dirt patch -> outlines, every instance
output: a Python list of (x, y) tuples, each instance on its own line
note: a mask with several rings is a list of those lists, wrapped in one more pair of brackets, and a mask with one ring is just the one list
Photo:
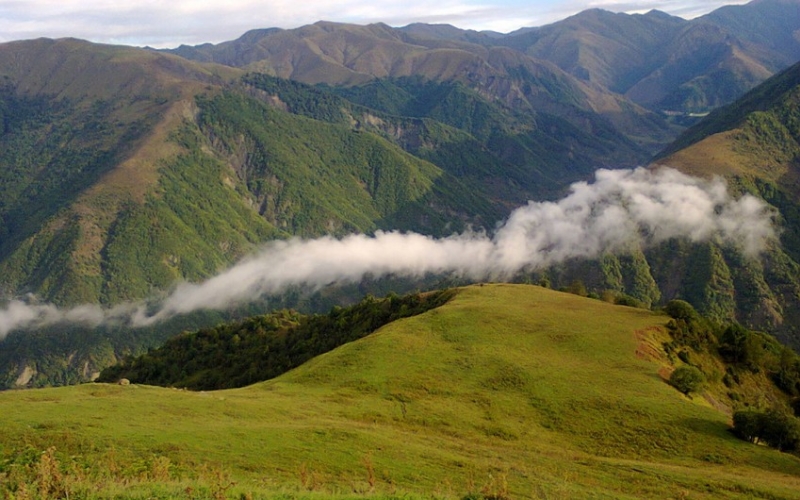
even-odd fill
[(663, 332), (661, 327), (656, 326), (652, 326), (646, 328), (634, 331), (634, 335), (637, 342), (637, 346), (635, 352), (637, 358), (658, 363), (667, 363), (667, 357), (661, 345), (660, 338)]
[(708, 403), (711, 407), (729, 416), (732, 416), (732, 409), (727, 405), (719, 401), (712, 395), (708, 393), (704, 393), (703, 397)]

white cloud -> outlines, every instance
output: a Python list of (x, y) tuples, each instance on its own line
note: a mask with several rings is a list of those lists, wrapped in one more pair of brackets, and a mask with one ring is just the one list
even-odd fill
[(575, 258), (595, 258), (606, 252), (623, 251), (632, 244), (648, 246), (673, 238), (685, 238), (697, 242), (713, 240), (740, 248), (745, 254), (755, 257), (775, 235), (772, 223), (773, 215), (764, 202), (748, 195), (738, 199), (731, 198), (722, 180), (706, 181), (690, 177), (671, 169), (652, 171), (640, 168), (635, 170), (599, 170), (593, 183), (579, 182), (572, 185), (570, 194), (557, 202), (530, 202), (514, 211), (492, 236), (481, 233), (465, 233), (439, 239), (414, 233), (381, 232), (373, 236), (357, 234), (340, 239), (327, 237), (311, 240), (296, 239), (271, 243), (257, 254), (206, 282), (181, 284), (146, 314), (144, 304), (123, 304), (108, 312), (91, 305), (62, 311), (50, 305), (30, 305), (17, 301), (0, 310), (0, 339), (14, 329), (66, 321), (96, 325), (105, 321), (124, 322), (134, 326), (142, 326), (201, 309), (222, 309), (260, 297), (279, 294), (292, 286), (322, 287), (330, 284), (359, 282), (368, 275), (377, 277), (390, 275), (420, 277), (429, 274), (453, 274), (474, 279), (506, 280), (520, 271), (539, 269)]

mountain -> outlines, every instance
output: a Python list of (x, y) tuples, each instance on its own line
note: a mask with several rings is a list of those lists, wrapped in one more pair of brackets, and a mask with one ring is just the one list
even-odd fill
[[(616, 14), (600, 9), (589, 9), (564, 20), (542, 27), (521, 29), (506, 35), (458, 29), (452, 26), (413, 24), (403, 28), (392, 28), (384, 24), (361, 26), (324, 22), (291, 30), (271, 29), (250, 31), (236, 40), (215, 45), (181, 46), (171, 52), (194, 60), (218, 63), (312, 83), (355, 85), (377, 78), (422, 75), (430, 79), (448, 80), (457, 79), (507, 103), (541, 105), (537, 97), (525, 92), (525, 81), (513, 68), (523, 67), (549, 88), (564, 86), (566, 78), (555, 71), (553, 64), (577, 80), (569, 83), (581, 106), (586, 106), (614, 121), (619, 113), (631, 114), (631, 101), (655, 112), (681, 115), (706, 112), (734, 100), (770, 76), (800, 59), (800, 3), (796, 0), (758, 0), (742, 6), (727, 6), (689, 22), (655, 10), (643, 15)], [(625, 131), (640, 136), (659, 134), (639, 118), (636, 126)]]
[(498, 41), (535, 57), (552, 62), (572, 75), (626, 97), (648, 109), (686, 113), (707, 111), (732, 101), (773, 74), (800, 59), (800, 3), (795, 0), (760, 0), (745, 5), (723, 7), (690, 22), (655, 10), (643, 15), (614, 14), (600, 9), (591, 9), (551, 25), (510, 34)]
[[(741, 261), (717, 250), (713, 251), (719, 269), (727, 268), (730, 293), (718, 291), (717, 295), (729, 295), (740, 310), (750, 311), (739, 316), (758, 324), (771, 317), (767, 322), (773, 329), (784, 332), (783, 339), (795, 338), (799, 311), (797, 298), (800, 287), (797, 277), (800, 244), (800, 221), (797, 210), (798, 196), (797, 185), (800, 151), (800, 63), (772, 78), (731, 105), (719, 109), (678, 138), (673, 145), (660, 154), (654, 164), (675, 167), (693, 175), (708, 177), (714, 175), (723, 176), (740, 191), (753, 193), (765, 199), (779, 211), (781, 247), (770, 248), (761, 262), (746, 263), (743, 269)], [(742, 295), (743, 289), (751, 291)]]
[[(296, 237), (309, 238), (393, 230), (444, 236), (470, 229), (490, 232), (515, 208), (531, 200), (558, 199), (572, 182), (589, 179), (598, 167), (629, 167), (644, 164), (682, 129), (681, 120), (641, 107), (624, 94), (667, 64), (655, 52), (649, 59), (640, 47), (673, 47), (676, 67), (715, 66), (716, 56), (701, 61), (707, 42), (730, 44), (768, 70), (747, 81), (765, 77), (791, 47), (792, 17), (783, 15), (781, 27), (767, 28), (795, 3), (765, 1), (752, 4), (748, 12), (764, 35), (727, 33), (744, 12), (736, 9), (702, 23), (684, 21), (655, 12), (642, 16), (615, 15), (595, 9), (551, 26), (504, 35), (431, 25), (392, 28), (381, 24), (361, 26), (323, 22), (293, 30), (255, 30), (234, 41), (167, 52), (93, 44), (73, 39), (20, 41), (0, 45), (2, 135), (0, 141), (0, 298), (4, 306), (18, 299), (31, 306), (98, 304), (108, 308), (144, 299), (156, 301), (178, 283), (204, 281), (268, 242)], [(637, 249), (590, 264), (560, 267), (525, 279), (549, 281), (561, 288), (581, 279), (596, 294), (610, 289), (652, 306), (678, 296), (689, 299), (704, 313), (779, 332), (784, 340), (798, 338), (791, 329), (797, 277), (792, 250), (781, 250), (766, 270), (718, 247), (697, 247), (677, 242), (668, 250)], [(115, 325), (111, 331), (58, 323), (27, 335), (1, 323), (0, 367), (4, 386), (74, 382), (90, 376), (118, 358), (154, 347), (179, 331), (246, 315), (241, 309), (179, 319), (163, 329), (132, 329)], [(589, 75), (555, 56), (579, 49)], [(575, 40), (608, 40), (608, 50), (586, 52)], [(330, 307), (333, 299), (294, 298), (280, 306), (302, 303)], [(771, 197), (759, 191), (792, 219), (793, 204)], [(371, 290), (366, 288), (341, 293), (350, 301)], [(773, 30), (778, 39), (761, 40)], [(421, 284), (404, 283), (407, 291)]]
[[(1, 493), (79, 497), (83, 496), (265, 498), (280, 494), (341, 498), (359, 495), (422, 498), (433, 494), (475, 498), (559, 497), (662, 498), (685, 496), (703, 498), (796, 498), (800, 461), (797, 456), (739, 440), (731, 432), (725, 392), (735, 393), (720, 380), (710, 380), (707, 390), (686, 396), (663, 381), (674, 367), (684, 363), (663, 350), (671, 341), (664, 327), (669, 318), (649, 311), (618, 306), (533, 286), (491, 285), (464, 288), (448, 303), (427, 313), (395, 322), (362, 339), (320, 356), (274, 380), (234, 390), (197, 392), (138, 385), (83, 384), (78, 386), (0, 393), (4, 427), (0, 437)], [(765, 389), (764, 374), (736, 373), (742, 382)], [(703, 358), (686, 358), (707, 368), (720, 369)]]
[[(201, 281), (229, 266), (265, 242), (292, 236), (312, 237), (391, 229), (446, 235), (471, 227), (488, 229), (527, 199), (557, 196), (568, 182), (585, 178), (599, 165), (635, 165), (648, 157), (648, 152), (599, 115), (576, 106), (569, 93), (549, 97), (552, 108), (572, 109), (566, 118), (551, 110), (516, 110), (457, 81), (434, 81), (413, 77), (376, 80), (351, 88), (316, 87), (149, 50), (107, 46), (67, 39), (18, 42), (0, 45), (3, 86), (0, 185), (0, 267), (3, 300), (18, 299), (62, 305), (101, 304), (107, 307), (159, 295), (179, 281)], [(5, 383), (61, 383), (88, 377), (119, 356), (155, 346), (182, 328), (199, 326), (195, 318), (162, 330), (101, 331), (58, 327), (30, 335), (12, 331), (1, 354)]]
[[(546, 93), (541, 110), (512, 108), (456, 81), (433, 82), (411, 78), (373, 81), (345, 92), (286, 83), (264, 75), (247, 77), (234, 68), (193, 63), (179, 57), (147, 50), (96, 45), (72, 40), (39, 40), (0, 45), (0, 63), (5, 81), (2, 187), (0, 263), (5, 296), (31, 292), (55, 304), (106, 303), (140, 298), (182, 279), (195, 281), (211, 275), (252, 250), (257, 243), (290, 235), (312, 236), (372, 231), (379, 228), (410, 229), (436, 234), (472, 224), (489, 227), (508, 213), (509, 207), (535, 197), (555, 194), (567, 183), (587, 176), (599, 165), (635, 165), (647, 157), (647, 152), (603, 117), (588, 109), (566, 75), (563, 87), (528, 86)], [(381, 92), (392, 104), (379, 102), (372, 92)]]
[(195, 60), (214, 62), (313, 84), (351, 86), (365, 84), (375, 79), (398, 78), (413, 76), (435, 81), (458, 81), (491, 100), (501, 102), (520, 111), (541, 111), (559, 115), (575, 126), (585, 128), (586, 120), (597, 121), (596, 114), (629, 138), (650, 150), (671, 137), (671, 131), (662, 118), (601, 87), (589, 85), (567, 74), (547, 61), (532, 58), (517, 50), (488, 42), (494, 39), (488, 35), (463, 36), (469, 41), (454, 38), (452, 30), (411, 28), (397, 29), (381, 24), (363, 26), (326, 22), (319, 22), (293, 30), (254, 30), (231, 42), (193, 47), (182, 46), (170, 52)]

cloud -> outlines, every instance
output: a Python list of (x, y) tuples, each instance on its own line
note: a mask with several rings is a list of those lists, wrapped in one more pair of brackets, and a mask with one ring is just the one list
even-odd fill
[[(382, 0), (316, 0), (312, 2), (295, 2), (287, 0), (233, 0), (226, 2), (213, 2), (205, 0), (175, 0), (168, 2), (149, 0), (122, 2), (107, 0), (4, 0), (0, 5), (0, 41), (48, 37), (76, 37), (96, 42), (169, 48), (184, 44), (216, 43), (234, 39), (250, 29), (275, 27), (292, 28), (322, 20), (363, 24), (381, 22), (394, 26), (402, 26), (415, 22), (455, 24), (459, 28), (508, 32), (523, 27), (537, 26), (557, 21), (587, 8), (596, 7), (619, 12), (643, 12), (654, 9), (689, 18), (711, 11), (724, 2), (652, 0), (631, 1), (599, 0), (588, 2), (545, 0), (532, 1), (514, 0), (442, 0), (432, 4), (426, 0), (407, 0), (401, 3)], [(734, 0), (725, 4), (741, 4), (742, 0)]]
[(358, 282), (366, 277), (395, 276), (420, 277), (430, 274), (451, 274), (477, 280), (507, 280), (521, 271), (541, 269), (573, 258), (595, 258), (607, 252), (622, 252), (634, 245), (652, 246), (672, 238), (685, 238), (694, 242), (714, 241), (735, 247), (754, 259), (775, 236), (773, 213), (763, 201), (749, 195), (736, 199), (730, 196), (723, 181), (697, 179), (668, 168), (653, 170), (639, 168), (634, 170), (598, 170), (594, 182), (579, 182), (572, 185), (567, 196), (556, 202), (531, 202), (517, 209), (491, 234), (471, 232), (440, 238), (411, 233), (379, 232), (372, 236), (356, 234), (341, 238), (325, 237), (311, 240), (295, 239), (268, 244), (261, 251), (204, 283), (181, 283), (159, 304), (147, 308), (142, 304), (124, 304), (107, 311), (91, 305), (61, 311), (51, 305), (33, 305), (15, 300), (0, 311), (0, 339), (14, 329), (39, 326), (65, 321), (96, 325), (106, 322), (121, 322), (134, 327), (150, 325), (181, 314), (203, 309), (220, 310), (264, 296), (280, 294), (289, 287), (299, 285), (317, 288), (336, 283)]

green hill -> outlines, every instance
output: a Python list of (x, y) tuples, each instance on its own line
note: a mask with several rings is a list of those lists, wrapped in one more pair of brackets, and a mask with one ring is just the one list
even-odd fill
[[(381, 24), (360, 26), (322, 22), (295, 30), (256, 30), (235, 41), (165, 52), (94, 44), (72, 39), (0, 43), (0, 276), (0, 305), (19, 298), (37, 303), (113, 305), (158, 296), (178, 282), (205, 280), (274, 239), (396, 230), (444, 236), (470, 228), (490, 231), (514, 209), (528, 201), (559, 198), (571, 182), (588, 179), (596, 168), (640, 165), (677, 133), (666, 117), (639, 107), (621, 94), (663, 66), (642, 68), (648, 50), (686, 23), (659, 13), (630, 17), (592, 10), (553, 26), (506, 36), (419, 25), (397, 30)], [(559, 288), (581, 279), (593, 292), (625, 293), (648, 305), (682, 296), (716, 319), (736, 319), (795, 340), (795, 318), (800, 318), (796, 218), (790, 176), (777, 183), (749, 179), (736, 189), (758, 192), (781, 210), (789, 229), (783, 233), (784, 248), (772, 250), (766, 262), (749, 262), (721, 247), (671, 242), (667, 249), (632, 249), (628, 254), (543, 272)], [(17, 381), (39, 384), (81, 380), (123, 355), (142, 352), (180, 331), (179, 322), (163, 330), (101, 330), (59, 325), (30, 334), (13, 330), (0, 354), (0, 379), (5, 387)], [(761, 11), (776, 0), (749, 5), (756, 28), (767, 33), (732, 39), (725, 25), (746, 27), (739, 9), (721, 12), (708, 30), (692, 22), (671, 64), (695, 68), (697, 55), (709, 40), (735, 49), (735, 61), (754, 57), (750, 45), (769, 46), (769, 51), (793, 50), (788, 37), (793, 18), (783, 15), (779, 40), (770, 38), (768, 29), (792, 1)], [(769, 146), (749, 145), (773, 176), (783, 175), (772, 164), (791, 161), (791, 123), (772, 132)], [(246, 314), (223, 312), (203, 316), (209, 323)], [(640, 65), (633, 69), (616, 64), (622, 60)], [(201, 320), (185, 319), (191, 327), (202, 326)], [(714, 57), (700, 62), (716, 68)], [(308, 82), (282, 80), (275, 74)]]
[[(709, 177), (713, 175), (725, 176), (736, 189), (763, 197), (779, 211), (778, 221), (782, 228), (780, 248), (769, 249), (760, 262), (743, 262), (735, 256), (717, 249), (706, 255), (716, 262), (714, 272), (707, 274), (709, 288), (705, 296), (727, 297), (729, 314), (738, 315), (739, 319), (750, 324), (762, 324), (796, 346), (798, 309), (797, 292), (800, 288), (797, 277), (800, 235), (800, 221), (798, 215), (797, 178), (800, 153), (800, 65), (794, 65), (753, 90), (731, 105), (721, 108), (687, 131), (669, 148), (660, 154), (655, 164), (679, 168), (689, 174)], [(667, 268), (666, 260), (651, 268)], [(683, 279), (691, 282), (690, 274), (698, 275), (690, 270)]]
[(142, 386), (91, 384), (61, 388), (0, 393), (5, 428), (0, 439), (0, 474), (5, 495), (35, 495), (42, 492), (73, 498), (192, 498), (353, 497), (423, 497), (460, 498), (468, 494), (481, 498), (753, 498), (794, 498), (800, 485), (800, 461), (797, 457), (735, 439), (728, 431), (729, 417), (700, 396), (689, 399), (665, 383), (661, 376), (668, 365), (662, 347), (666, 317), (643, 310), (623, 307), (531, 286), (493, 285), (465, 288), (448, 304), (419, 316), (395, 322), (371, 335), (321, 356), (274, 380), (241, 389), (212, 392), (191, 392)]
[[(0, 264), (2, 301), (34, 294), (37, 300), (62, 305), (99, 304), (110, 306), (157, 295), (180, 281), (202, 281), (242, 258), (266, 241), (293, 236), (312, 237), (391, 229), (446, 236), (469, 227), (489, 229), (527, 199), (556, 196), (567, 182), (582, 179), (599, 164), (636, 164), (648, 154), (600, 117), (585, 114), (584, 127), (549, 111), (525, 113), (489, 99), (462, 84), (414, 79), (381, 80), (345, 90), (305, 85), (260, 74), (243, 75), (234, 69), (195, 63), (157, 52), (63, 40), (12, 43), (0, 46), (0, 63), (22, 53), (31, 62), (26, 71), (8, 71), (3, 97), (3, 119), (8, 125), (0, 137), (5, 152), (0, 163)], [(154, 347), (181, 329), (123, 333), (70, 328), (71, 335), (11, 333), (14, 346), (0, 352), (3, 381), (75, 381), (100, 370), (116, 357)], [(95, 79), (111, 83), (92, 87), (87, 79), (78, 81), (86, 94), (74, 95), (75, 62), (78, 67), (94, 66)], [(33, 75), (52, 70), (54, 77), (47, 89), (32, 88)]]

